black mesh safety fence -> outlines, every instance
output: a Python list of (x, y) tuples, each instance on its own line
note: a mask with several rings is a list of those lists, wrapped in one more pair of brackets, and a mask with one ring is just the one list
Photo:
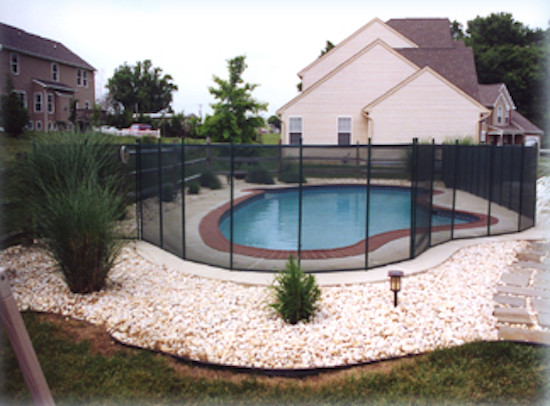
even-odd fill
[(538, 147), (446, 144), (442, 145), (415, 143), (396, 145), (353, 145), (331, 146), (308, 145), (166, 144), (138, 144), (129, 147), (130, 155), (127, 165), (135, 168), (132, 189), (136, 202), (136, 229), (133, 235), (184, 259), (226, 269), (274, 272), (282, 269), (291, 255), (297, 258), (305, 271), (318, 272), (366, 269), (414, 258), (435, 245), (455, 239), (487, 236), (522, 231), (535, 225), (537, 159)]

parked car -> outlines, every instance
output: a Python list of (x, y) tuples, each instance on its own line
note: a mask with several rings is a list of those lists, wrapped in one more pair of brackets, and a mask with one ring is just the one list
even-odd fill
[(160, 130), (156, 129), (156, 130), (152, 128), (152, 126), (148, 124), (134, 123), (129, 128), (121, 130), (121, 135), (129, 135), (137, 137), (148, 136), (152, 136), (160, 139)]

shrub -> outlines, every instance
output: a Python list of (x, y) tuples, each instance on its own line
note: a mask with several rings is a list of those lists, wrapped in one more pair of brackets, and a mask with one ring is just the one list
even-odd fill
[[(282, 182), (287, 183), (300, 183), (300, 178), (299, 169), (297, 166), (288, 164), (284, 166), (279, 176), (279, 180)], [(301, 178), (302, 183), (306, 183), (306, 179), (302, 174), (302, 180)]]
[(221, 183), (219, 179), (213, 172), (209, 171), (204, 171), (206, 172), (201, 173), (199, 180), (200, 186), (207, 187), (214, 190), (215, 189), (220, 189), (221, 187)]
[(302, 320), (309, 321), (314, 312), (317, 310), (317, 303), (320, 298), (321, 293), (319, 288), (313, 275), (304, 273), (294, 258), (291, 255), (285, 266), (285, 270), (279, 273), (276, 277), (274, 283), (271, 287), (275, 293), (275, 302), (269, 305), (275, 309), (284, 320), (289, 323), (295, 324)]
[(162, 199), (160, 199), (164, 202), (171, 202), (174, 200), (175, 194), (175, 189), (174, 185), (170, 183), (171, 184), (164, 184), (162, 188)]
[(246, 176), (246, 182), (250, 183), (261, 184), (267, 184), (269, 185), (274, 184), (273, 176), (271, 174), (268, 170), (260, 166), (256, 166), (249, 169)]
[(193, 181), (188, 184), (188, 194), (193, 194), (191, 195), (199, 194), (200, 190), (200, 186), (198, 182), (194, 181)]
[(57, 263), (71, 291), (77, 293), (88, 293), (103, 289), (107, 275), (120, 251), (120, 240), (116, 232), (116, 220), (122, 218), (125, 212), (127, 184), (120, 163), (117, 158), (117, 149), (105, 144), (106, 137), (95, 134), (60, 134), (39, 139), (26, 158), (16, 162), (13, 173), (14, 179), (11, 197), (23, 213), (31, 218), (34, 231), (48, 253)]

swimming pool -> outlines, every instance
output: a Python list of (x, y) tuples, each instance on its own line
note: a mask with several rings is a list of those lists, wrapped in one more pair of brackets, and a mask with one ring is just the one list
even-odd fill
[[(302, 192), (302, 250), (331, 250), (351, 246), (365, 239), (366, 217), (366, 186), (356, 185), (341, 185), (337, 186), (305, 187)], [(297, 188), (269, 190), (248, 199), (233, 208), (233, 242), (242, 246), (273, 250), (295, 250), (298, 244), (299, 192)], [(370, 194), (369, 237), (398, 230), (409, 229), (411, 224), (411, 194), (409, 188), (381, 186), (371, 186)], [(432, 227), (451, 225), (452, 220), (450, 213), (442, 210), (432, 213)], [(230, 211), (226, 211), (219, 219), (219, 228), (225, 239), (230, 240)], [(454, 223), (459, 224), (477, 221), (478, 217), (471, 215), (460, 214), (455, 216)], [(428, 216), (428, 209), (420, 210), (420, 216)]]

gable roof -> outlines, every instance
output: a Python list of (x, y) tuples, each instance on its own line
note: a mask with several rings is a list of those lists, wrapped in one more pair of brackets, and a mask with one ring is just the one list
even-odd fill
[(459, 94), (477, 106), (487, 114), (490, 112), (487, 108), (480, 103), (477, 99), (472, 97), (429, 66), (425, 66), (424, 68), (420, 69), (385, 93), (365, 106), (363, 111), (368, 113), (369, 109), (381, 103), (415, 80), (422, 75), (427, 73), (432, 75), (438, 79), (443, 83), (453, 89)]
[(543, 131), (522, 115), (516, 110), (512, 110), (512, 115), (511, 120), (513, 124), (521, 129), (527, 133), (534, 134), (538, 134), (542, 135)]
[(390, 19), (385, 23), (405, 36), (422, 48), (444, 48), (453, 47), (453, 42), (450, 30), (450, 21), (446, 18), (420, 18), (416, 19), (410, 18), (404, 19)]
[[(391, 32), (399, 37), (401, 37), (405, 42), (409, 43), (411, 47), (417, 47), (418, 45), (398, 31), (389, 26), (378, 18), (373, 18), (373, 19), (340, 42), (333, 48), (340, 48), (346, 45), (350, 41), (362, 33), (374, 24), (380, 24), (384, 26)], [(324, 54), (312, 62), (298, 73), (298, 76), (301, 78), (305, 72), (318, 63), (327, 57), (331, 56), (329, 51)]]
[(277, 114), (279, 114), (298, 101), (310, 93), (346, 67), (376, 46), (381, 46), (388, 51), (403, 61), (416, 69), (419, 67), (400, 54), (393, 48), (388, 45), (383, 41), (378, 39), (366, 46), (360, 51), (323, 77), (305, 90), (301, 92), (291, 100), (277, 110)]
[(395, 50), (421, 68), (428, 66), (437, 72), (479, 102), (480, 98), (478, 79), (475, 64), (473, 50), (458, 44), (454, 47), (442, 48), (404, 48)]
[(510, 106), (510, 108), (515, 110), (516, 107), (510, 94), (507, 89), (506, 85), (503, 83), (497, 83), (493, 84), (479, 84), (480, 99), (485, 106), (493, 108), (497, 102), (500, 97), (504, 97), (506, 104)]
[(26, 32), (18, 28), (2, 23), (0, 23), (0, 47), (13, 51), (53, 61), (67, 64), (73, 66), (92, 70), (96, 69), (59, 42), (48, 39), (32, 34)]

